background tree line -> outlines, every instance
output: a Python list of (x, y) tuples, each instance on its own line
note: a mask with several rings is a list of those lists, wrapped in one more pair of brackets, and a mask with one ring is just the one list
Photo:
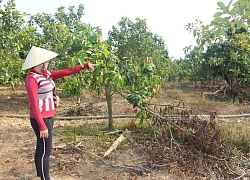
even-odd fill
[(206, 25), (202, 22), (198, 20), (192, 23), (188, 23), (186, 27), (193, 34), (196, 39), (197, 46), (189, 46), (184, 49), (186, 53), (185, 59), (178, 62), (184, 66), (188, 66), (192, 70), (188, 73), (189, 79), (196, 83), (199, 82), (204, 85), (208, 83), (214, 84), (220, 82), (223, 86), (224, 96), (227, 97), (232, 98), (235, 102), (238, 98), (239, 102), (245, 101), (249, 102), (249, 96), (246, 87), (249, 86), (249, 66), (250, 68), (249, 45), (250, 40), (249, 27), (250, 10), (249, 8), (250, 2), (246, 0), (240, 0), (233, 2), (232, 0), (227, 4), (220, 2), (217, 3), (218, 7), (218, 12), (215, 11), (214, 18), (209, 25)]

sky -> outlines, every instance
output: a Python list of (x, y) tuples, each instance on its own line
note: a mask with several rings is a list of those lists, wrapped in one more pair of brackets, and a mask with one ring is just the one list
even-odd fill
[[(108, 36), (108, 31), (112, 30), (112, 26), (117, 26), (122, 17), (127, 17), (134, 22), (136, 18), (145, 19), (148, 27), (149, 31), (162, 37), (164, 40), (168, 49), (169, 56), (177, 59), (184, 56), (183, 48), (190, 45), (195, 45), (195, 39), (189, 31), (185, 29), (185, 25), (193, 22), (197, 19), (203, 21), (204, 24), (209, 24), (213, 18), (213, 16), (218, 10), (217, 2), (219, 1), (223, 2), (227, 5), (230, 0), (125, 0), (52, 0), (15, 0), (16, 8), (19, 12), (26, 12), (31, 14), (42, 13), (42, 12), (54, 14), (59, 6), (64, 6), (66, 9), (70, 6), (74, 6), (77, 8), (79, 4), (84, 4), (84, 15), (82, 19), (83, 23), (88, 23), (92, 26), (99, 26), (102, 30), (104, 39)], [(4, 5), (8, 0), (3, 0)]]

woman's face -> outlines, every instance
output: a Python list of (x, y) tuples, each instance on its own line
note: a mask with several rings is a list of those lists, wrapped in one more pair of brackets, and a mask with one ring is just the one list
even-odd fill
[[(49, 61), (45, 61), (47, 62), (44, 62), (44, 66), (46, 66), (43, 68), (47, 69), (49, 64)], [(42, 66), (43, 66), (43, 65), (42, 64)]]
[(35, 70), (40, 73), (42, 72), (43, 67), (44, 65), (44, 69), (47, 69), (49, 64), (49, 61), (47, 61), (34, 67), (34, 71)]

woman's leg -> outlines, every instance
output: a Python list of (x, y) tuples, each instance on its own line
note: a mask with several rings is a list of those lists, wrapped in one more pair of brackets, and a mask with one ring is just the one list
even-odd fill
[(40, 140), (40, 133), (38, 125), (35, 119), (34, 118), (30, 118), (31, 125), (36, 135), (37, 140), (36, 144), (36, 148), (34, 158), (36, 168), (37, 172), (37, 176), (40, 177), (41, 177), (40, 167), (40, 163), (39, 159), (41, 159), (39, 153), (40, 155), (39, 149), (40, 149), (42, 148), (39, 148)]
[(50, 179), (49, 174), (49, 160), (52, 148), (52, 132), (54, 121), (54, 119), (52, 118), (45, 118), (44, 121), (48, 129), (49, 135), (49, 137), (47, 138), (40, 138), (40, 133), (38, 125), (35, 119), (31, 118), (31, 124), (33, 129), (34, 129), (37, 139), (36, 149), (35, 156), (35, 164), (37, 172), (37, 176), (40, 177), (41, 177), (42, 180), (48, 180)]

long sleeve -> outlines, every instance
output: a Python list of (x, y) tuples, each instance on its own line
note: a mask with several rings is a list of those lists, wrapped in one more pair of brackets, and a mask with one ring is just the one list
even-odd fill
[(28, 97), (30, 105), (30, 111), (36, 120), (38, 124), (40, 132), (41, 131), (46, 130), (47, 128), (43, 120), (43, 118), (41, 112), (39, 108), (38, 101), (38, 85), (35, 79), (28, 75), (25, 81), (25, 85), (28, 95)]
[(84, 69), (88, 69), (88, 63), (85, 63), (84, 66), (78, 65), (73, 68), (69, 68), (60, 70), (50, 70), (52, 77), (53, 80), (64, 77), (65, 76), (69, 76), (78, 72)]

